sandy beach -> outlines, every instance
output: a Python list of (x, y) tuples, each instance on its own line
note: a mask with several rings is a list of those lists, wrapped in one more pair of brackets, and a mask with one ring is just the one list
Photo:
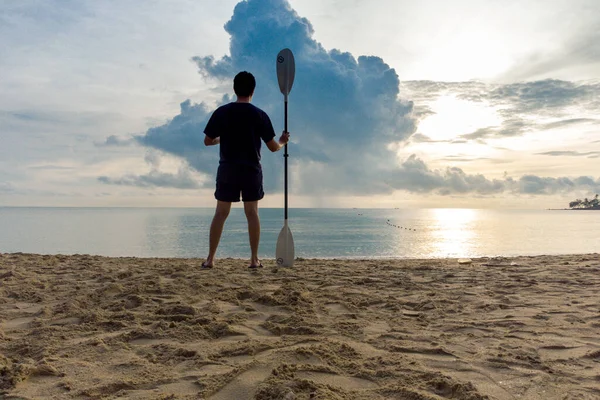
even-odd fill
[(199, 270), (200, 260), (111, 258), (81, 255), (63, 256), (4, 254), (0, 256), (0, 397), (6, 399), (90, 399), (94, 398), (175, 399), (600, 399), (600, 254), (473, 259), (471, 264), (459, 264), (457, 259), (431, 260), (298, 260), (293, 269), (277, 269), (271, 260), (258, 272), (247, 271), (245, 260), (224, 259), (212, 270)]

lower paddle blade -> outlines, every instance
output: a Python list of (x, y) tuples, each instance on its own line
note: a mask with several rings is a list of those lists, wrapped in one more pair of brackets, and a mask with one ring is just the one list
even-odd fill
[(292, 233), (287, 224), (287, 219), (284, 223), (284, 226), (280, 232), (277, 243), (276, 250), (276, 261), (278, 266), (283, 267), (292, 267), (294, 262), (294, 245)]

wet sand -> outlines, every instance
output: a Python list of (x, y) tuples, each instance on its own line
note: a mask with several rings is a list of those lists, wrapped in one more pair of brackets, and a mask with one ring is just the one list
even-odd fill
[(457, 260), (298, 260), (292, 269), (275, 268), (272, 261), (256, 272), (246, 270), (246, 260), (222, 259), (214, 270), (199, 270), (200, 260), (171, 259), (109, 258), (83, 255), (63, 256), (0, 254), (0, 397), (7, 399), (90, 399), (94, 398), (173, 399), (600, 399), (600, 254), (473, 259), (471, 264), (459, 264)]

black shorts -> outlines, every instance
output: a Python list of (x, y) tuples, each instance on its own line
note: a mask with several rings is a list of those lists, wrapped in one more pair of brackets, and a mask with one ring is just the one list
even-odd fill
[(220, 201), (231, 202), (240, 202), (240, 192), (244, 201), (256, 201), (260, 200), (264, 197), (262, 169), (260, 167), (233, 165), (222, 164), (218, 167), (216, 182), (215, 198)]

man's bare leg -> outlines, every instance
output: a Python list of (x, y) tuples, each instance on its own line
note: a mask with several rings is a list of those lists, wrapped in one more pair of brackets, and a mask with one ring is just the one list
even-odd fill
[(250, 266), (257, 266), (261, 264), (258, 258), (258, 250), (260, 238), (260, 223), (258, 211), (258, 201), (252, 201), (250, 202), (244, 202), (244, 209), (248, 224), (248, 228), (249, 238), (251, 253)]
[(210, 229), (209, 246), (209, 254), (204, 264), (206, 267), (210, 267), (214, 265), (214, 260), (225, 222), (230, 212), (231, 206), (231, 202), (217, 201), (217, 205), (214, 217), (213, 218)]

